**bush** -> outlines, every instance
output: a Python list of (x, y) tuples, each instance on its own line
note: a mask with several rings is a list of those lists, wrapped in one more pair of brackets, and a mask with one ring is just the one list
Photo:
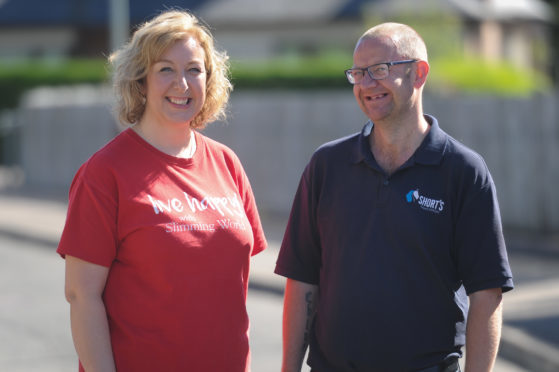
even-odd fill
[(5, 108), (13, 108), (18, 105), (21, 95), (26, 91), (38, 86), (42, 86), (71, 85), (89, 83), (94, 84), (108, 81), (108, 73), (104, 60), (83, 60), (73, 60), (54, 62), (28, 61), (10, 62), (0, 62), (0, 109)]
[[(352, 53), (325, 53), (311, 57), (291, 56), (265, 61), (251, 62), (232, 61), (231, 72), (232, 81), (236, 89), (262, 89), (266, 90), (281, 89), (348, 89), (348, 84), (343, 71), (352, 65)], [(551, 83), (543, 75), (528, 71), (523, 71), (506, 64), (489, 64), (473, 59), (454, 58), (456, 59), (442, 59), (431, 61), (431, 71), (427, 86), (430, 91), (482, 93), (510, 96), (528, 95), (535, 92), (549, 89)], [(30, 61), (17, 63), (13, 62), (0, 62), (0, 109), (17, 107), (21, 96), (27, 90), (42, 85), (65, 85), (105, 83), (109, 81), (109, 74), (105, 60), (93, 60), (78, 59), (69, 61), (51, 62)]]
[(343, 71), (352, 66), (352, 54), (344, 55), (332, 53), (309, 57), (294, 56), (279, 58), (273, 60), (256, 62), (252, 63), (233, 61), (231, 70), (232, 80), (235, 88), (243, 89), (247, 88), (264, 89), (329, 89), (348, 88), (348, 83)]
[(501, 96), (527, 96), (537, 92), (544, 92), (551, 88), (551, 79), (538, 72), (519, 68), (507, 63), (490, 63), (476, 59), (460, 58), (452, 59), (448, 58), (431, 61), (430, 77), (427, 86), (429, 90), (448, 92), (446, 91), (477, 94), (489, 94)]

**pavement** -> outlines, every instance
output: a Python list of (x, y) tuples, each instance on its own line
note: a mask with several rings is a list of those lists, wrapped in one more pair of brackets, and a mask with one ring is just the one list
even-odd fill
[[(504, 296), (504, 320), (498, 365), (495, 369), (503, 372), (520, 371), (559, 372), (559, 235), (532, 235), (524, 232), (510, 231), (505, 234), (509, 251), (509, 256), (514, 276), (516, 288)], [(31, 190), (0, 183), (0, 242), (21, 242), (22, 246), (29, 244), (56, 246), (64, 223), (67, 204), (65, 195), (47, 190)], [(253, 258), (251, 269), (251, 291), (263, 291), (279, 300), (283, 292), (284, 279), (272, 273), (286, 221), (284, 217), (261, 215), (270, 245), (269, 249)], [(49, 283), (31, 283), (32, 274), (22, 272), (20, 277), (7, 277), (6, 271), (0, 274), (3, 283), (0, 287), (0, 299), (12, 283), (20, 283), (24, 296), (41, 296), (41, 288)], [(0, 256), (4, 262), (4, 267), (10, 266), (15, 275), (20, 274), (19, 269), (15, 268), (18, 263), (10, 256), (15, 249), (0, 246)], [(19, 306), (23, 309), (25, 305), (8, 296), (7, 303), (12, 308), (0, 310), (0, 323), (9, 313), (18, 312)], [(38, 253), (32, 249), (25, 252), (19, 249), (20, 254), (26, 254), (17, 258), (32, 265)], [(61, 359), (67, 364), (74, 363), (73, 350), (65, 350)], [(52, 299), (45, 298), (40, 300), (47, 310)], [(11, 342), (0, 337), (0, 343), (3, 348)], [(56, 270), (61, 271), (56, 275), (64, 276), (57, 262)], [(65, 344), (59, 347), (66, 349), (72, 346)], [(59, 286), (63, 277), (57, 277)], [(55, 301), (63, 300), (61, 288), (60, 298)], [(54, 333), (62, 331), (53, 328)], [(21, 323), (22, 330), (27, 325)], [(47, 254), (56, 256), (52, 251)]]

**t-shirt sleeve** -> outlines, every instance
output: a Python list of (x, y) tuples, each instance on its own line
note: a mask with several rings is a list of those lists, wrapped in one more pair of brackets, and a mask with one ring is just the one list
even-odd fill
[(239, 186), (239, 192), (243, 202), (245, 213), (252, 229), (254, 240), (254, 245), (250, 254), (253, 256), (261, 252), (267, 248), (267, 242), (258, 211), (255, 199), (250, 182), (239, 160), (235, 155), (237, 169), (240, 179), (238, 182)]
[(97, 164), (93, 164), (90, 158), (78, 171), (70, 187), (68, 211), (65, 224), (57, 252), (63, 257), (69, 255), (96, 264), (109, 267), (116, 256), (117, 238), (117, 195), (115, 183), (108, 170)]
[(501, 288), (503, 292), (513, 289), (512, 275), (508, 260), (502, 229), (500, 213), (495, 186), (487, 168), (484, 164), (475, 171), (473, 186), (466, 193), (461, 204), (455, 228), (455, 243), (457, 257), (458, 271), (468, 295), (477, 291), (493, 288)]
[(317, 191), (313, 191), (311, 183), (310, 168), (310, 164), (305, 170), (301, 178), (293, 203), (289, 219), (276, 264), (275, 273), (295, 280), (311, 284), (319, 284), (319, 278), (321, 257), (320, 240), (315, 217), (317, 195)]

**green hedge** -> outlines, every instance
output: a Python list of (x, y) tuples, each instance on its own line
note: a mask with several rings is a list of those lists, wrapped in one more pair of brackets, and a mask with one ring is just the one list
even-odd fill
[(289, 56), (268, 61), (261, 61), (252, 63), (233, 61), (231, 71), (232, 81), (236, 89), (252, 88), (261, 89), (329, 89), (347, 88), (349, 84), (342, 71), (352, 66), (352, 56), (338, 53), (331, 53), (312, 57)]
[(90, 83), (95, 84), (104, 82), (108, 80), (108, 74), (104, 60), (68, 60), (70, 61), (32, 62), (4, 62), (0, 63), (0, 109), (16, 107), (22, 94), (29, 89), (39, 86), (48, 86), (82, 84)]
[[(352, 65), (351, 55), (337, 53), (304, 58), (292, 56), (258, 63), (246, 63), (232, 60), (231, 75), (235, 89), (348, 89), (348, 84), (342, 71)], [(550, 89), (550, 82), (543, 75), (528, 71), (523, 71), (506, 64), (491, 65), (475, 60), (456, 58), (431, 61), (431, 70), (427, 88), (434, 93), (440, 92), (481, 93), (510, 96), (528, 95), (538, 91)], [(23, 92), (34, 87), (46, 85), (65, 85), (107, 82), (110, 78), (105, 60), (71, 60), (62, 62), (26, 62), (16, 63), (0, 62), (0, 109), (16, 107)]]
[(431, 70), (428, 84), (433, 90), (459, 92), (473, 94), (491, 94), (501, 96), (527, 96), (537, 92), (545, 92), (551, 88), (551, 79), (540, 73), (516, 67), (508, 63), (491, 63), (471, 58), (446, 58), (430, 62)]

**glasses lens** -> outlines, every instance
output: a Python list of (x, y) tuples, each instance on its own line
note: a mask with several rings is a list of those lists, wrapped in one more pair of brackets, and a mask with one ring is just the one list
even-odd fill
[(388, 77), (389, 71), (389, 66), (386, 64), (378, 64), (380, 65), (375, 65), (368, 68), (369, 75), (374, 79), (379, 80), (383, 79), (387, 77)]
[(359, 82), (361, 79), (363, 75), (363, 72), (359, 70), (354, 69), (350, 69), (346, 71), (346, 75), (348, 80), (351, 84), (355, 84)]

